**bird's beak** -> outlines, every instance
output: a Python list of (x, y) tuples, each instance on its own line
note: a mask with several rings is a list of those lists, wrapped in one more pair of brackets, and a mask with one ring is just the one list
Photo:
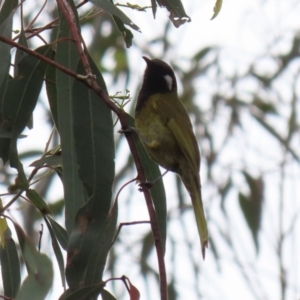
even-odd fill
[(144, 59), (148, 66), (149, 64), (150, 62), (151, 64), (151, 59), (147, 58), (149, 57), (143, 56), (141, 57)]

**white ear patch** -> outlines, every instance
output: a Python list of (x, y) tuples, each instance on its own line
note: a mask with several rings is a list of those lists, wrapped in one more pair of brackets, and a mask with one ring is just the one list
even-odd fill
[(169, 75), (165, 75), (164, 78), (166, 82), (168, 88), (171, 92), (173, 85), (173, 80), (171, 76)]

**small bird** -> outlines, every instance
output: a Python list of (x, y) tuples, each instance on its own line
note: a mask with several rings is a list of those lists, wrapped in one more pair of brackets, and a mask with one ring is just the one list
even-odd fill
[(141, 89), (138, 96), (135, 112), (135, 123), (137, 132), (141, 141), (149, 155), (157, 164), (168, 170), (178, 174), (190, 195), (192, 202), (201, 243), (201, 247), (203, 259), (205, 258), (205, 249), (208, 243), (208, 231), (202, 203), (201, 188), (199, 170), (200, 172), (200, 154), (197, 142), (189, 116), (178, 97), (177, 90), (177, 84), (174, 72), (168, 64), (158, 59), (151, 59), (143, 57), (147, 64)]

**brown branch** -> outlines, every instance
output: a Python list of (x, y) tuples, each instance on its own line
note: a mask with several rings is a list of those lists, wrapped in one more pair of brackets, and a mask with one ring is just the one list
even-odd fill
[(45, 56), (18, 43), (13, 41), (13, 40), (0, 35), (0, 41), (1, 41), (12, 46), (17, 48), (41, 60), (67, 74), (72, 77), (85, 83), (86, 83), (86, 78), (80, 75), (61, 65), (52, 60)]
[[(70, 5), (67, 1), (63, 0), (57, 0), (57, 3), (59, 7), (64, 15), (69, 26), (69, 29), (74, 39), (74, 42), (78, 51), (80, 58), (81, 61), (86, 72), (87, 77), (92, 77), (92, 71), (87, 57), (82, 47), (82, 38), (78, 29), (76, 25), (76, 18), (74, 13)], [(91, 81), (93, 81), (96, 83), (95, 79)]]

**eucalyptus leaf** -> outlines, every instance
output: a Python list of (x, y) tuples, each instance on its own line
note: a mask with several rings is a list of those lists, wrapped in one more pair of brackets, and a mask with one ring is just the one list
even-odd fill
[[(12, 36), (12, 30), (14, 10), (17, 5), (18, 5), (18, 1), (16, 0), (6, 0), (3, 4), (0, 11), (0, 35), (5, 37), (7, 38), (11, 38)], [(11, 58), (10, 53), (11, 47), (10, 45), (3, 42), (0, 42), (0, 55), (1, 59), (0, 72), (0, 87), (8, 76), (10, 66)]]
[(137, 31), (140, 31), (139, 27), (132, 22), (127, 16), (110, 1), (108, 0), (91, 0), (91, 2), (100, 7), (108, 13), (114, 16), (119, 18), (123, 23), (129, 26), (133, 29)]
[(11, 231), (8, 226), (4, 234), (5, 242), (5, 246), (0, 246), (0, 253), (1, 269), (2, 277), (4, 292), (4, 296), (12, 298), (16, 298), (15, 297), (20, 287), (21, 279), (21, 275), (19, 259), (17, 250), (16, 245), (12, 236)]
[[(79, 209), (84, 205), (85, 201), (83, 190), (83, 185), (79, 178), (78, 171), (77, 160), (74, 145), (75, 146), (73, 128), (73, 113), (72, 104), (73, 106), (72, 93), (74, 79), (68, 75), (56, 70), (55, 76), (51, 75), (55, 80), (55, 85), (54, 92), (56, 92), (55, 102), (57, 106), (53, 109), (52, 101), (53, 97), (49, 98), (50, 105), (55, 122), (57, 122), (61, 142), (62, 154), (63, 176), (62, 175), (64, 189), (65, 207), (65, 220), (67, 232), (70, 235), (74, 227), (76, 215)], [(73, 71), (76, 71), (79, 60), (79, 55), (75, 45), (72, 40), (72, 36), (69, 30), (68, 24), (61, 12), (59, 12), (59, 26), (57, 40), (64, 40), (57, 44), (55, 57), (55, 61), (60, 64)], [(77, 11), (72, 0), (70, 3), (76, 18), (76, 23), (80, 31)]]
[(66, 282), (64, 268), (64, 261), (62, 253), (58, 243), (57, 238), (49, 220), (44, 216), (44, 219), (49, 231), (51, 237), (52, 247), (58, 264), (60, 272), (62, 283), (63, 288), (66, 289)]
[(222, 7), (223, 0), (217, 0), (214, 7), (214, 13), (211, 19), (212, 20), (216, 18), (220, 12)]
[(73, 292), (69, 290), (67, 290), (64, 294), (60, 296), (59, 300), (82, 300), (93, 299), (90, 297), (93, 297), (97, 295), (103, 290), (104, 284), (105, 283), (101, 283), (99, 284), (83, 287)]
[(181, 1), (179, 0), (156, 0), (158, 4), (162, 7), (166, 7), (167, 9), (170, 13), (169, 17), (175, 27), (179, 27), (185, 23), (187, 22), (191, 22), (191, 18), (187, 15), (185, 11)]
[[(106, 220), (109, 220), (112, 196), (112, 189), (114, 178), (114, 150), (113, 123), (111, 111), (105, 104), (94, 92), (81, 82), (77, 82), (73, 88), (73, 100), (72, 105), (74, 138), (77, 161), (79, 168), (79, 176), (84, 185), (88, 201), (79, 211), (76, 217), (76, 226), (70, 237), (68, 248), (68, 259), (67, 263), (66, 274), (69, 286), (73, 289), (77, 287), (84, 281), (85, 285), (97, 283), (101, 280), (108, 252), (114, 235), (115, 225), (114, 221), (107, 223)], [(90, 58), (90, 65), (100, 87), (106, 92), (106, 89), (104, 81), (94, 62)], [(83, 67), (80, 63), (77, 73), (83, 73)], [(98, 260), (93, 253), (101, 254)], [(106, 228), (103, 233), (102, 228)], [(89, 260), (94, 260), (91, 264)]]
[(21, 249), (22, 254), (25, 262), (28, 275), (21, 286), (15, 299), (18, 300), (28, 299), (35, 300), (44, 300), (50, 289), (52, 285), (53, 279), (53, 273), (52, 262), (46, 255), (39, 252), (37, 250), (31, 241), (20, 226), (17, 223), (13, 222), (17, 235)]

